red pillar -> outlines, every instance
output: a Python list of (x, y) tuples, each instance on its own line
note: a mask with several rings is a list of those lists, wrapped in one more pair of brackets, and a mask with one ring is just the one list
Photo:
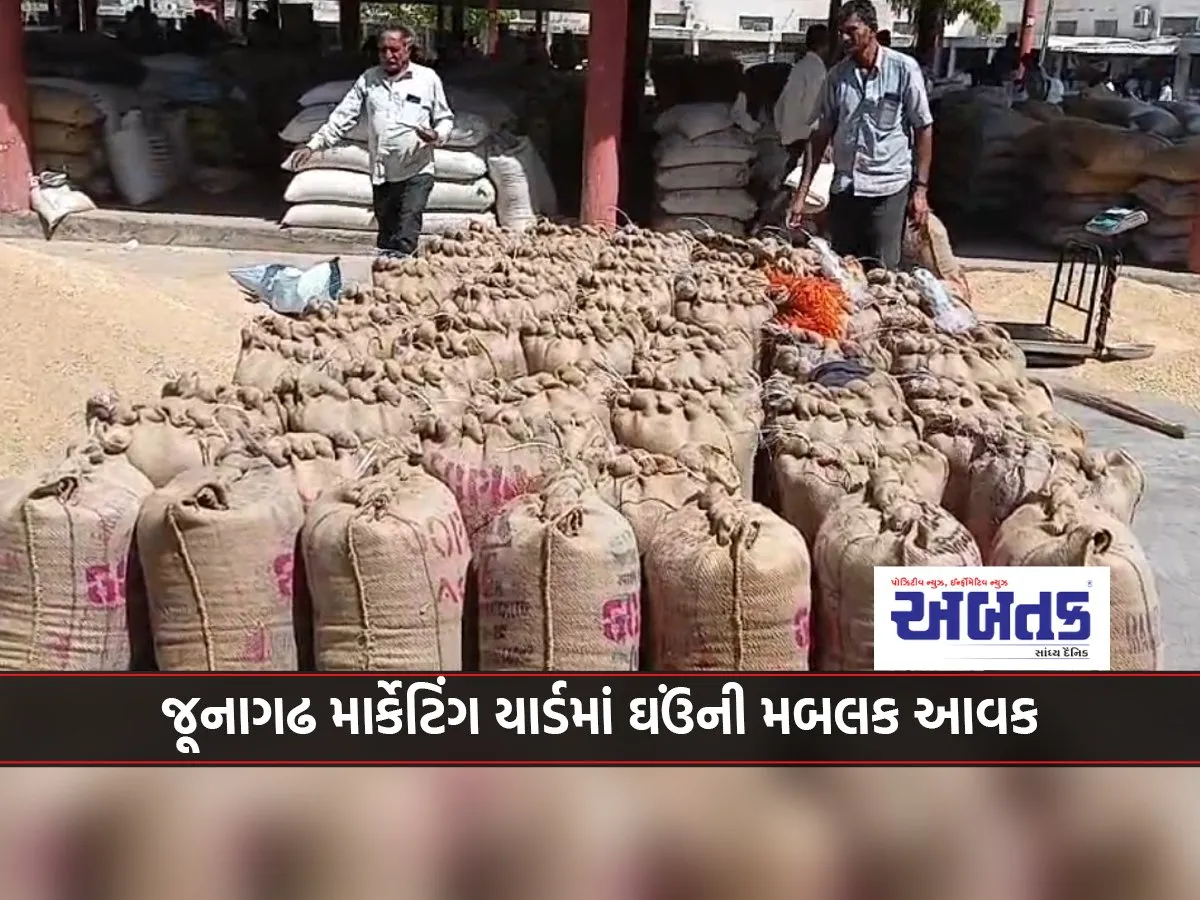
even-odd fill
[(488, 56), (494, 56), (497, 54), (499, 33), (499, 7), (498, 0), (488, 0), (486, 13), (487, 23), (487, 39), (486, 52)]
[(0, 0), (0, 213), (26, 212), (30, 209), (29, 202), (31, 168), (28, 139), (29, 131), (28, 93), (23, 52), (23, 20), (20, 0)]
[(591, 0), (590, 22), (588, 36), (586, 102), (584, 130), (584, 160), (581, 217), (584, 224), (615, 226), (619, 199), (619, 149), (621, 140), (626, 48), (630, 0)]
[[(1024, 0), (1021, 24), (1018, 43), (1021, 60), (1033, 49), (1034, 38), (1037, 20), (1037, 0)], [(1048, 20), (1046, 26), (1047, 30), (1051, 27)]]

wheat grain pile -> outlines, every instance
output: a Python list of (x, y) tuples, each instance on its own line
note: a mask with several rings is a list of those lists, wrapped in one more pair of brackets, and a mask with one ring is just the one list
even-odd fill
[[(1168, 288), (1125, 278), (1118, 281), (1114, 294), (1114, 315), (1109, 327), (1109, 342), (1134, 341), (1155, 344), (1156, 352), (1149, 360), (1121, 363), (1088, 363), (1080, 369), (1070, 370), (1069, 375), (1085, 381), (1094, 390), (1157, 395), (1194, 408), (1200, 406), (1200, 321), (1195, 314), (1196, 296)], [(1052, 273), (986, 271), (970, 273), (976, 308), (982, 317), (993, 320), (1042, 322), (1053, 283)], [(1082, 335), (1083, 316), (1061, 307), (1055, 311), (1055, 326)]]
[(171, 278), (150, 280), (109, 265), (67, 259), (0, 242), (0, 281), (6, 289), (4, 328), (0, 329), (0, 415), (6, 426), (0, 440), (0, 467), (10, 472), (80, 436), (83, 420), (82, 399), (105, 389), (133, 397), (154, 396), (163, 380), (174, 372), (200, 371), (225, 379), (231, 372), (239, 327), (253, 307), (227, 297), (214, 304), (212, 289)]

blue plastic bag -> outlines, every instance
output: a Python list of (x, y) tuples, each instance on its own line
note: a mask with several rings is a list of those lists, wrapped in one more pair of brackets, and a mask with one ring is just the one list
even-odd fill
[(288, 265), (274, 263), (235, 268), (228, 273), (238, 285), (278, 313), (286, 315), (300, 315), (322, 306), (334, 304), (340, 299), (344, 288), (339, 259), (335, 257), (304, 270)]

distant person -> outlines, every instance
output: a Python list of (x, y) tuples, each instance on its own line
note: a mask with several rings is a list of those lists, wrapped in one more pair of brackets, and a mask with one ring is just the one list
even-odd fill
[(568, 30), (553, 36), (551, 50), (551, 62), (555, 69), (562, 71), (573, 71), (581, 64), (581, 53), (576, 35), (572, 31)]
[(1010, 32), (1006, 35), (1005, 44), (995, 52), (991, 62), (991, 74), (995, 85), (1002, 84), (1011, 77), (1018, 67), (1020, 62), (1020, 53), (1018, 45), (1018, 33)]
[(814, 24), (808, 28), (805, 37), (805, 52), (793, 65), (774, 109), (774, 118), (781, 142), (788, 153), (787, 174), (791, 172), (801, 161), (819, 113), (819, 105), (827, 70), (824, 59), (830, 48), (829, 28), (823, 24)]
[(1032, 50), (1022, 59), (1024, 70), (1023, 90), (1026, 98), (1056, 105), (1061, 104), (1065, 91), (1062, 81), (1047, 72), (1041, 61), (1040, 51)]
[(434, 182), (434, 148), (445, 143), (453, 127), (453, 117), (441, 79), (433, 70), (412, 61), (413, 33), (405, 26), (390, 26), (378, 34), (378, 64), (364, 72), (303, 149), (295, 150), (289, 165), (297, 168), (315, 151), (336, 145), (365, 116), (373, 193), (373, 209), (378, 225), (377, 246), (382, 255), (391, 257), (410, 256), (416, 251), (423, 223), (423, 216)]
[(828, 208), (829, 227), (835, 252), (857, 256), (869, 267), (897, 268), (907, 215), (917, 226), (923, 226), (929, 217), (927, 191), (932, 155), (932, 116), (923, 75), (916, 59), (878, 44), (876, 9), (869, 0), (849, 0), (838, 12), (837, 26), (848, 55), (829, 70), (822, 93), (818, 126), (806, 151), (804, 169), (792, 202), (788, 223), (797, 230), (803, 218), (804, 204), (816, 170), (828, 146), (832, 149), (834, 172)]
[(1163, 102), (1174, 102), (1174, 94), (1173, 87), (1170, 81), (1164, 80), (1160, 89), (1158, 92), (1158, 101)]
[(892, 38), (890, 30), (885, 29), (878, 32), (877, 39), (881, 47), (890, 48), (892, 45)]

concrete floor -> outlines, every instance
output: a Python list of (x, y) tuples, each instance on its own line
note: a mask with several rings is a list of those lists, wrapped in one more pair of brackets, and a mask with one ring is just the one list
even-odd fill
[[(1175, 670), (1200, 670), (1200, 594), (1194, 589), (1200, 577), (1200, 465), (1200, 437), (1176, 440), (1114, 419), (1090, 409), (1062, 401), (1062, 410), (1088, 428), (1091, 443), (1097, 447), (1121, 447), (1135, 457), (1146, 471), (1148, 486), (1134, 528), (1146, 549), (1156, 575), (1165, 623), (1168, 668)], [(117, 244), (90, 244), (61, 241), (14, 241), (52, 254), (126, 268), (140, 275), (208, 278), (230, 267), (266, 262), (283, 262), (305, 267), (328, 257), (316, 254), (224, 250), (145, 245), (127, 249)], [(1144, 397), (1122, 397), (1141, 408), (1185, 425), (1191, 433), (1200, 436), (1200, 412)], [(370, 257), (358, 255), (342, 256), (344, 275), (348, 281), (369, 279)], [(1012, 268), (1012, 263), (993, 264), (985, 260), (971, 260), (971, 268)], [(230, 280), (228, 290), (234, 295), (239, 291)]]

